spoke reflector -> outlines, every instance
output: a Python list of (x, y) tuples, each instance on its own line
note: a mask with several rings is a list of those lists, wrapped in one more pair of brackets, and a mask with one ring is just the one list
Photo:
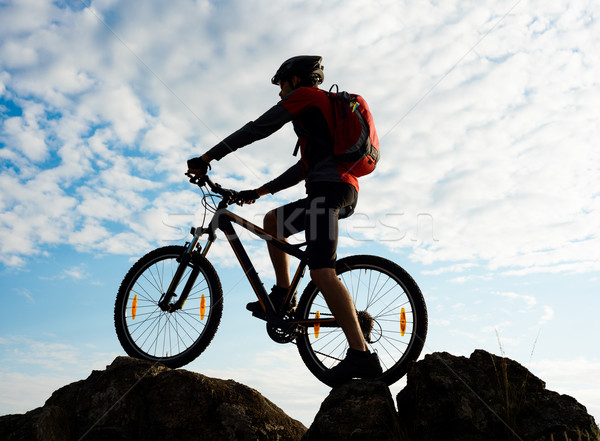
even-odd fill
[(206, 302), (204, 293), (201, 297), (200, 308), (200, 316), (201, 320), (203, 320), (205, 315), (206, 309)]
[(131, 309), (131, 313), (132, 319), (134, 319), (136, 318), (137, 308), (137, 294), (136, 294), (133, 299)]
[[(314, 326), (314, 334), (315, 338), (317, 338), (319, 337), (320, 325), (321, 324), (317, 323)], [(318, 319), (320, 318), (320, 312), (318, 311), (316, 311), (315, 318)]]
[(400, 318), (400, 324), (401, 336), (403, 336), (405, 335), (407, 323), (406, 316), (405, 308), (403, 308), (401, 309)]

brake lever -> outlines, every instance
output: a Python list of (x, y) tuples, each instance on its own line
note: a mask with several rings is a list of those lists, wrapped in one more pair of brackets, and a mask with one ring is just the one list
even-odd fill
[(205, 175), (199, 176), (192, 173), (186, 172), (185, 175), (189, 178), (189, 182), (196, 185), (201, 186), (205, 184), (207, 177), (207, 175)]

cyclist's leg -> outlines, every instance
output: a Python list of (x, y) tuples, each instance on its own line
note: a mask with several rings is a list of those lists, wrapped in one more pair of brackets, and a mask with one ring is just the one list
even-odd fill
[(354, 304), (350, 295), (347, 290), (338, 278), (334, 268), (319, 268), (310, 270), (311, 278), (325, 297), (328, 306), (344, 333), (348, 342), (349, 348), (360, 351), (367, 351), (367, 346), (359, 324)]
[(340, 212), (356, 205), (357, 192), (348, 184), (328, 184), (309, 188), (309, 201), (307, 205), (306, 233), (308, 245), (309, 267), (312, 280), (322, 292), (330, 310), (346, 336), (349, 348), (346, 359), (324, 374), (328, 384), (341, 383), (355, 377), (364, 378), (372, 378), (381, 374), (382, 370), (377, 355), (369, 353), (358, 319), (355, 306), (348, 291), (338, 278), (335, 269), (337, 255), (338, 223)]
[[(267, 213), (264, 218), (263, 227), (265, 231), (281, 240), (285, 241), (289, 236), (304, 230), (304, 214), (306, 201), (303, 199), (278, 208)], [(290, 278), (290, 270), (289, 255), (267, 241), (269, 255), (274, 268), (276, 279), (276, 283), (269, 295), (276, 309), (279, 309), (286, 298), (291, 283)], [(254, 312), (259, 312), (263, 309), (259, 301), (246, 304), (246, 309)], [(290, 308), (288, 312), (292, 312), (295, 308), (297, 303), (295, 292), (293, 296), (289, 301)]]
[(345, 211), (356, 204), (357, 193), (350, 184), (341, 184), (327, 183), (325, 184), (313, 184), (309, 189), (306, 219), (306, 235), (308, 244), (309, 266), (312, 280), (322, 292), (332, 313), (336, 318), (346, 337), (350, 348), (361, 351), (368, 350), (359, 323), (354, 304), (350, 295), (345, 287), (339, 280), (335, 271), (335, 264), (337, 257), (338, 227), (338, 220), (341, 210)]
[[(270, 243), (267, 244), (269, 255), (274, 269), (276, 280), (276, 285), (283, 288), (289, 288), (291, 283), (290, 278), (290, 270), (289, 255), (274, 246)], [(263, 227), (264, 226), (265, 231), (273, 235), (276, 235), (277, 229), (277, 219), (276, 210), (272, 210), (265, 215)], [(282, 240), (286, 240), (285, 238), (281, 238)]]
[[(265, 216), (263, 224), (265, 231), (284, 241), (290, 236), (296, 233), (304, 230), (304, 224), (306, 199), (301, 199), (268, 212)], [(288, 289), (290, 285), (290, 262), (289, 255), (283, 251), (269, 243), (267, 243), (270, 258), (274, 268), (276, 279), (276, 286)]]

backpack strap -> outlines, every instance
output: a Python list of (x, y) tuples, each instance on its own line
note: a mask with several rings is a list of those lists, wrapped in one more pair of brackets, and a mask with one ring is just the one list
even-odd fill
[[(343, 93), (340, 97), (339, 92), (339, 88), (337, 84), (333, 84), (330, 88), (328, 92), (326, 92), (326, 93), (330, 100), (338, 99), (336, 100), (344, 99), (348, 99), (350, 98), (348, 93), (347, 92), (343, 92)], [(301, 145), (300, 144), (300, 140), (298, 139), (293, 152), (293, 156), (297, 156), (299, 150)], [(342, 105), (342, 110), (344, 117), (345, 115), (346, 109)], [(337, 95), (332, 95), (332, 92), (334, 88), (335, 88), (335, 92), (333, 92)], [(334, 116), (335, 118), (335, 113)]]
[[(353, 103), (353, 98), (349, 93), (345, 91), (339, 92), (339, 88), (337, 84), (333, 84), (329, 90), (327, 94), (331, 101), (342, 101), (341, 109), (342, 117), (345, 118), (347, 110), (346, 107), (346, 103), (352, 110), (353, 113), (359, 103)], [(335, 88), (335, 92), (332, 92), (334, 88)]]

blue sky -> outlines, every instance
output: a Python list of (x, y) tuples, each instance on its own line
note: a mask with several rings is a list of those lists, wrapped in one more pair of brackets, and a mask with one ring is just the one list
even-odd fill
[[(383, 158), (376, 174), (363, 179), (357, 214), (343, 223), (340, 255), (365, 252), (387, 256), (409, 270), (423, 289), (430, 314), (430, 330), (423, 354), (442, 351), (469, 356), (477, 347), (518, 360), (546, 382), (549, 389), (573, 396), (600, 420), (599, 288), (600, 252), (600, 154), (595, 146), (600, 134), (599, 4), (590, 1), (378, 2), (248, 1), (56, 1), (0, 1), (0, 294), (4, 305), (0, 317), (0, 414), (23, 412), (43, 404), (53, 390), (103, 368), (122, 352), (113, 329), (112, 310), (119, 283), (134, 260), (157, 246), (185, 242), (188, 229), (200, 220), (199, 194), (184, 178), (185, 160), (204, 151), (276, 102), (278, 90), (268, 81), (284, 59), (302, 53), (323, 55), (326, 88), (336, 83), (367, 98), (377, 123)], [(291, 415), (309, 425), (328, 389), (311, 377), (293, 346), (280, 346), (268, 340), (262, 323), (248, 316), (243, 306), (253, 297), (226, 244), (221, 241), (208, 255), (221, 274), (225, 293), (224, 319), (215, 339), (205, 353), (186, 368), (211, 376), (234, 379), (256, 388)], [(259, 186), (291, 165), (295, 139), (290, 126), (214, 165), (214, 179), (239, 190)], [(256, 223), (272, 207), (303, 195), (301, 186), (237, 210)], [(247, 244), (267, 285), (273, 281), (263, 244), (248, 237)]]

